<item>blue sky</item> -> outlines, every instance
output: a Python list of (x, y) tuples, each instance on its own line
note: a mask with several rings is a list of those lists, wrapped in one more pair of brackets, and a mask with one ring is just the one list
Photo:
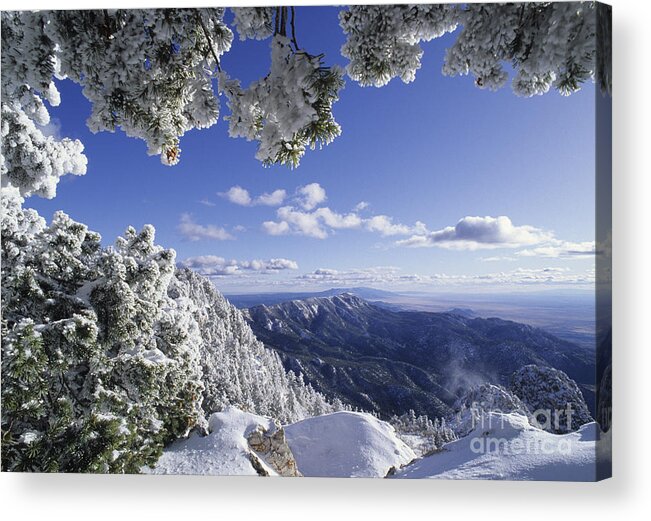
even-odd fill
[[(254, 158), (256, 144), (228, 137), (225, 120), (207, 130), (193, 131), (181, 138), (181, 164), (171, 168), (160, 164), (159, 158), (146, 156), (146, 145), (119, 132), (93, 134), (84, 126), (91, 109), (78, 86), (66, 81), (58, 83), (63, 103), (50, 111), (62, 135), (82, 140), (90, 163), (84, 177), (63, 177), (54, 200), (31, 198), (26, 203), (48, 218), (59, 208), (100, 233), (108, 246), (129, 226), (155, 225), (158, 244), (176, 249), (179, 261), (213, 276), (217, 287), (228, 292), (277, 291), (363, 285), (389, 289), (491, 291), (518, 288), (589, 288), (594, 274), (594, 256), (590, 253), (594, 236), (594, 88), (591, 83), (569, 98), (554, 92), (528, 99), (515, 97), (508, 85), (496, 93), (476, 88), (471, 77), (448, 78), (441, 73), (445, 50), (452, 42), (455, 34), (424, 44), (422, 67), (411, 85), (395, 80), (383, 88), (362, 88), (348, 79), (333, 110), (343, 134), (323, 150), (308, 151), (299, 168), (264, 167)], [(339, 50), (345, 38), (337, 21), (338, 8), (298, 7), (297, 16), (298, 41), (311, 54), (325, 53), (327, 64), (346, 64)], [(240, 42), (236, 37), (232, 50), (223, 57), (222, 68), (245, 85), (267, 74), (270, 61), (269, 40)], [(275, 198), (275, 205), (261, 204), (257, 197), (277, 191)], [(242, 191), (228, 199), (231, 187), (246, 189), (252, 201), (248, 205)], [(222, 116), (229, 112), (222, 98)], [(311, 203), (301, 191), (313, 195)]]

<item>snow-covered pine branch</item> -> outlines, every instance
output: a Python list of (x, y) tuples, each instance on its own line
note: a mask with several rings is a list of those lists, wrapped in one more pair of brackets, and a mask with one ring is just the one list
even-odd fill
[[(128, 135), (146, 141), (149, 154), (160, 155), (162, 163), (174, 166), (180, 159), (180, 138), (191, 129), (209, 127), (217, 123), (221, 109), (212, 85), (223, 54), (230, 50), (234, 34), (224, 21), (225, 8), (205, 9), (84, 10), (80, 11), (2, 12), (2, 186), (16, 186), (23, 195), (54, 196), (59, 177), (68, 173), (83, 175), (87, 166), (81, 142), (45, 135), (43, 126), (50, 122), (46, 102), (55, 107), (60, 101), (54, 79), (68, 78), (81, 85), (93, 109), (86, 123), (93, 132), (122, 130)], [(341, 53), (350, 60), (346, 70), (350, 77), (362, 85), (382, 86), (398, 76), (405, 82), (413, 81), (421, 63), (421, 44), (462, 27), (446, 54), (443, 71), (447, 75), (473, 74), (478, 88), (500, 89), (509, 78), (504, 66), (509, 62), (516, 71), (511, 85), (518, 96), (542, 94), (554, 88), (566, 95), (577, 91), (586, 80), (597, 80), (603, 92), (611, 92), (610, 43), (611, 24), (609, 7), (592, 2), (563, 3), (390, 5), (376, 6), (350, 6), (340, 12), (340, 24), (347, 37)], [(297, 22), (294, 7), (259, 8), (233, 8), (233, 24), (241, 40), (272, 38), (270, 74), (246, 88), (223, 72), (218, 90), (228, 97), (230, 135), (260, 142), (256, 156), (265, 165), (280, 163), (297, 166), (307, 147), (314, 148), (331, 142), (342, 132), (331, 111), (344, 82), (341, 69), (326, 66), (323, 55), (311, 56), (297, 46), (295, 30)]]
[(227, 97), (231, 114), (225, 118), (229, 121), (229, 136), (259, 141), (256, 157), (265, 165), (278, 164), (287, 164), (297, 167), (307, 147), (313, 148), (332, 142), (342, 131), (332, 115), (332, 105), (338, 98), (340, 90), (343, 86), (343, 70), (338, 67), (324, 67), (322, 56), (312, 56), (303, 51), (294, 49), (288, 36), (275, 35), (271, 43), (271, 70), (264, 78), (243, 89), (238, 81), (223, 77), (221, 89)]
[(576, 92), (586, 80), (596, 80), (604, 92), (611, 91), (610, 50), (610, 12), (608, 7), (592, 2), (526, 2), (497, 4), (351, 6), (340, 13), (340, 24), (348, 38), (341, 51), (350, 61), (347, 67), (348, 76), (362, 85), (382, 86), (397, 76), (407, 83), (413, 81), (421, 63), (422, 50), (420, 44), (461, 27), (455, 42), (446, 52), (443, 73), (450, 76), (473, 74), (477, 87), (495, 90), (504, 86), (509, 77), (504, 65), (511, 64), (516, 72), (511, 85), (516, 95), (527, 96), (543, 94), (554, 88), (565, 95)]

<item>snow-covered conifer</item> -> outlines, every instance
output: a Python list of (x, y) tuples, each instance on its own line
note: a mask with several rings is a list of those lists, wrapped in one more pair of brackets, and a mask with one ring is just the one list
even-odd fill
[(582, 425), (592, 421), (587, 405), (581, 392), (576, 383), (562, 371), (554, 368), (534, 365), (527, 365), (514, 373), (511, 378), (511, 391), (520, 398), (532, 414), (532, 422), (551, 432), (560, 433), (576, 430)]

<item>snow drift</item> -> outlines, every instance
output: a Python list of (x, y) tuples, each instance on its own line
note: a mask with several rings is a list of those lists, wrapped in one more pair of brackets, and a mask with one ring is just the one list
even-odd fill
[(310, 418), (285, 427), (287, 441), (296, 459), (300, 471), (304, 476), (321, 477), (385, 477), (392, 467), (397, 468), (408, 463), (416, 458), (415, 452), (397, 437), (393, 427), (369, 414), (352, 412), (338, 412)]
[[(146, 467), (141, 470), (145, 473), (164, 474), (246, 475), (270, 476), (285, 475), (301, 475), (296, 472), (294, 460), (282, 436), (272, 455), (269, 451), (263, 453), (252, 450), (250, 441), (255, 440), (259, 443), (255, 446), (261, 446), (260, 439), (264, 437), (278, 439), (279, 425), (270, 418), (244, 412), (234, 407), (227, 407), (224, 411), (212, 414), (209, 420), (209, 433), (206, 437), (194, 432), (186, 439), (178, 440), (167, 447), (153, 469)], [(279, 457), (284, 457), (284, 461), (280, 464)]]
[(553, 434), (530, 425), (526, 416), (516, 413), (486, 413), (468, 436), (447, 444), (437, 453), (419, 460), (397, 471), (394, 478), (478, 479), (573, 481), (594, 481), (596, 477), (596, 445), (600, 432), (595, 421), (581, 426), (578, 431), (562, 435)]
[[(415, 459), (415, 453), (397, 437), (392, 426), (366, 413), (341, 412), (310, 418), (282, 428), (272, 419), (245, 412), (233, 407), (227, 407), (224, 411), (212, 414), (209, 420), (209, 433), (206, 437), (194, 432), (186, 439), (176, 441), (166, 448), (154, 468), (145, 467), (141, 470), (146, 473), (163, 474), (250, 475), (276, 476), (281, 475), (294, 475), (340, 477), (385, 477), (392, 467), (397, 468)], [(264, 450), (264, 440), (269, 440)]]

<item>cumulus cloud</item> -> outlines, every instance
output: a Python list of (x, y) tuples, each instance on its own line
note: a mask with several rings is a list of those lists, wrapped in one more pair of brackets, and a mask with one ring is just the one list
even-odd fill
[(370, 205), (371, 204), (365, 201), (361, 201), (354, 207), (354, 211), (357, 212), (367, 209)]
[(413, 236), (397, 242), (398, 245), (412, 247), (436, 247), (467, 250), (501, 248), (515, 248), (527, 245), (536, 244), (553, 239), (552, 233), (527, 225), (515, 226), (507, 216), (491, 217), (478, 217), (468, 216), (459, 220), (455, 226), (449, 226), (439, 230)]
[(282, 221), (278, 222), (270, 221), (266, 221), (262, 223), (262, 228), (267, 234), (276, 236), (280, 235), (284, 235), (289, 233), (289, 223)]
[(522, 250), (515, 254), (522, 257), (568, 258), (582, 258), (591, 257), (596, 254), (595, 243), (594, 241), (579, 242), (579, 243), (556, 240), (552, 240), (547, 244), (538, 247)]
[(278, 208), (277, 215), (280, 221), (274, 224), (277, 234), (290, 232), (322, 239), (327, 237), (328, 233), (323, 227), (318, 216), (314, 213), (300, 211), (290, 206)]
[(395, 223), (391, 217), (384, 215), (378, 215), (363, 219), (356, 211), (344, 214), (335, 211), (328, 207), (321, 207), (308, 211), (292, 206), (285, 206), (277, 210), (277, 221), (265, 221), (262, 226), (264, 231), (271, 235), (277, 235), (294, 234), (323, 239), (329, 236), (334, 230), (349, 229), (364, 229), (371, 232), (379, 233), (383, 236), (422, 234), (428, 232), (424, 223), (418, 222), (413, 226)]
[(306, 210), (312, 210), (327, 199), (326, 192), (319, 183), (313, 183), (300, 187), (297, 191), (300, 206)]
[(239, 186), (234, 186), (225, 192), (221, 192), (217, 194), (225, 198), (231, 202), (235, 204), (243, 206), (247, 206), (251, 205), (252, 201), (250, 194), (247, 190)]
[(414, 226), (410, 226), (402, 224), (394, 223), (391, 217), (384, 215), (376, 215), (364, 221), (366, 229), (373, 232), (377, 232), (384, 236), (406, 235), (413, 234), (419, 236), (428, 232), (424, 223), (417, 221)]
[(186, 240), (197, 241), (205, 239), (212, 240), (230, 240), (235, 238), (227, 232), (224, 228), (213, 225), (202, 225), (195, 222), (190, 214), (186, 213), (181, 215), (180, 223), (177, 227), (177, 229)]
[(252, 197), (248, 190), (236, 185), (232, 187), (226, 192), (221, 192), (218, 194), (233, 203), (242, 206), (278, 206), (283, 203), (287, 195), (286, 191), (280, 188), (269, 193), (264, 193), (256, 197)]
[(238, 276), (252, 273), (263, 274), (267, 274), (276, 273), (287, 270), (298, 270), (298, 264), (292, 260), (281, 258), (275, 258), (267, 260), (230, 260), (214, 255), (203, 255), (205, 256), (190, 257), (179, 263), (182, 267), (186, 267), (196, 271), (205, 276), (212, 277)]
[(326, 238), (330, 234), (330, 230), (358, 228), (362, 225), (362, 220), (356, 213), (342, 214), (333, 211), (327, 207), (322, 207), (312, 211), (303, 211), (291, 206), (286, 206), (278, 209), (277, 214), (278, 221), (265, 221), (262, 226), (264, 231), (271, 235), (282, 235), (291, 233), (301, 235), (322, 239)]
[(207, 199), (203, 199), (199, 201), (202, 205), (210, 207), (215, 207), (216, 205), (215, 203)]
[(340, 214), (331, 210), (328, 206), (314, 210), (314, 214), (318, 219), (322, 220), (324, 224), (333, 229), (342, 229), (359, 228), (362, 223), (362, 219), (355, 213), (344, 214)]
[(254, 204), (270, 206), (277, 206), (281, 205), (284, 201), (287, 195), (285, 189), (277, 189), (270, 193), (264, 193), (256, 198), (254, 201)]

